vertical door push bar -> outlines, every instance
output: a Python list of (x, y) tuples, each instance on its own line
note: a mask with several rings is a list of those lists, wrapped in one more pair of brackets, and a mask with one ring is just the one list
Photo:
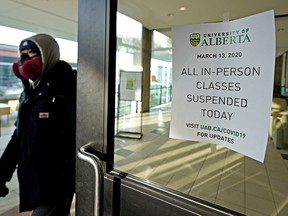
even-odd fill
[(98, 157), (88, 152), (87, 151), (88, 148), (91, 148), (93, 143), (89, 143), (81, 147), (78, 153), (78, 158), (83, 160), (84, 161), (85, 161), (92, 165), (94, 170), (95, 176), (95, 181), (94, 194), (95, 194), (94, 201), (94, 216), (99, 216), (101, 215), (102, 207), (102, 194), (103, 186), (102, 188), (103, 182), (104, 173), (102, 165)]

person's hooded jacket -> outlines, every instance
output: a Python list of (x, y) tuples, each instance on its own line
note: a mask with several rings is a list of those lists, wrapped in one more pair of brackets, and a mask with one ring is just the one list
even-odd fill
[(69, 64), (64, 61), (60, 61), (59, 46), (53, 37), (45, 34), (38, 34), (22, 41), (21, 44), (25, 41), (32, 41), (37, 45), (40, 51), (42, 60), (42, 70), (41, 75), (35, 80), (23, 79), (24, 90), (21, 95), (19, 109), (16, 123), (16, 128), (0, 160), (0, 184), (4, 184), (10, 180), (14, 171), (17, 167), (20, 195), (20, 212), (24, 211), (33, 210), (36, 206), (51, 204), (61, 198), (66, 197), (74, 193), (75, 171), (75, 138), (76, 80), (76, 76)]

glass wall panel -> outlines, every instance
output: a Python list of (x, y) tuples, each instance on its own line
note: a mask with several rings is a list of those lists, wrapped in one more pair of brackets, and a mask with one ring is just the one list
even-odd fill
[(131, 84), (128, 90), (134, 91), (134, 86), (135, 82), (134, 78), (133, 73), (142, 73), (141, 50), (142, 24), (120, 13), (117, 13), (117, 41), (116, 64), (116, 85), (115, 106), (115, 110), (116, 120), (117, 124), (115, 128), (117, 135), (121, 130), (121, 132), (125, 131), (125, 134), (130, 133), (141, 133), (141, 118), (140, 114), (141, 110), (141, 101), (137, 100), (137, 101), (132, 98), (127, 98), (119, 94), (125, 91), (120, 91), (123, 85), (127, 89), (128, 87), (122, 83), (128, 80), (120, 80), (121, 75), (125, 72), (131, 72), (131, 79), (128, 77), (125, 78), (129, 79)]
[(164, 104), (171, 102), (172, 84), (172, 42), (170, 38), (163, 34), (157, 31), (153, 31), (152, 45), (151, 72), (150, 96), (150, 107), (152, 108)]

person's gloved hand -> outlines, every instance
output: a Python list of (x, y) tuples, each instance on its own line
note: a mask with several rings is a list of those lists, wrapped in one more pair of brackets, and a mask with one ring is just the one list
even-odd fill
[(8, 194), (9, 190), (6, 186), (5, 184), (0, 184), (0, 197), (4, 197)]

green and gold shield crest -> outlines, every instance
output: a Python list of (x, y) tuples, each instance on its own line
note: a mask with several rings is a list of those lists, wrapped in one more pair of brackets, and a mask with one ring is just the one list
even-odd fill
[(194, 34), (190, 34), (190, 44), (195, 47), (200, 43), (200, 34), (198, 33), (192, 33)]

